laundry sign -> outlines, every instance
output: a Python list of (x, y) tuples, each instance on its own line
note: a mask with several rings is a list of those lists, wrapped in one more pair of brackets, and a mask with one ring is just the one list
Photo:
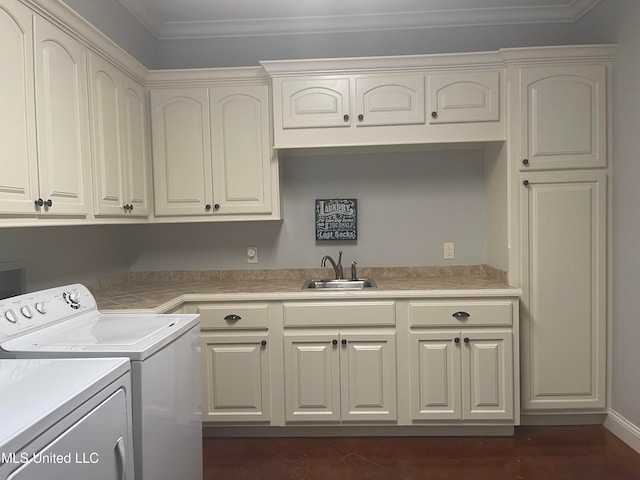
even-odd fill
[(315, 199), (316, 240), (357, 240), (357, 199)]

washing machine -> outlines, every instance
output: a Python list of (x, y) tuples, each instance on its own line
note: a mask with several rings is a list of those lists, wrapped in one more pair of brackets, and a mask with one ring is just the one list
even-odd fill
[(87, 358), (128, 357), (131, 366), (134, 467), (136, 480), (202, 480), (202, 443), (199, 314), (103, 314), (97, 308), (95, 298), (84, 285), (74, 284), (43, 290), (6, 299), (0, 302), (0, 356), (19, 359), (36, 358)]
[(133, 479), (133, 460), (131, 414), (130, 361), (126, 358), (104, 358), (96, 359), (0, 359), (0, 478), (12, 480), (67, 480), (71, 479), (118, 480)]

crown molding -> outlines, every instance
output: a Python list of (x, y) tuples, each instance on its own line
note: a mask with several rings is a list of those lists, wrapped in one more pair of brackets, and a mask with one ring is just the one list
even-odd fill
[(249, 84), (262, 85), (270, 83), (270, 79), (262, 67), (233, 67), (230, 68), (175, 69), (157, 70), (151, 70), (147, 77), (146, 86), (151, 87), (185, 86), (194, 87), (200, 86)]
[(144, 25), (158, 39), (182, 39), (313, 34), (434, 28), (468, 26), (488, 26), (518, 24), (553, 23), (571, 23), (576, 21), (598, 4), (602, 0), (574, 0), (564, 5), (524, 6), (413, 11), (389, 13), (270, 18), (252, 18), (225, 20), (173, 21), (160, 19), (158, 14), (145, 3), (138, 0), (118, 0), (122, 5)]

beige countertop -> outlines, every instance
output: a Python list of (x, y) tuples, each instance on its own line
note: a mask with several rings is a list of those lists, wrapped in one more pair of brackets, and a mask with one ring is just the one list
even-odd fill
[[(256, 273), (236, 275), (244, 278), (236, 278), (230, 275), (211, 275), (209, 279), (204, 274), (194, 275), (157, 273), (134, 276), (124, 283), (94, 290), (99, 310), (104, 311), (114, 311), (131, 310), (153, 312), (166, 312), (187, 302), (224, 301), (240, 301), (346, 299), (441, 297), (486, 297), (503, 296), (516, 297), (521, 295), (521, 290), (509, 285), (502, 279), (480, 274), (476, 271), (447, 271), (448, 275), (433, 275), (431, 270), (426, 272), (414, 269), (391, 273), (387, 270), (367, 273), (379, 273), (370, 277), (376, 281), (378, 288), (356, 291), (302, 291), (305, 272), (288, 275), (261, 275)], [(307, 278), (328, 278), (312, 274), (325, 272), (309, 271)], [(268, 278), (278, 276), (292, 276), (297, 278)], [(403, 273), (408, 276), (395, 276)]]

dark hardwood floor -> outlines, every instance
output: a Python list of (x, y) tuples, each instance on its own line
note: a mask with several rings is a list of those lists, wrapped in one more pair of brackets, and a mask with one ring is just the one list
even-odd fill
[(640, 480), (640, 455), (601, 426), (573, 426), (569, 427), (518, 427), (514, 437), (362, 437), (328, 438), (207, 438), (203, 439), (204, 453), (204, 480), (238, 480), (242, 479), (279, 480), (352, 480), (389, 480), (412, 479), (439, 480), (449, 479), (464, 480)]

